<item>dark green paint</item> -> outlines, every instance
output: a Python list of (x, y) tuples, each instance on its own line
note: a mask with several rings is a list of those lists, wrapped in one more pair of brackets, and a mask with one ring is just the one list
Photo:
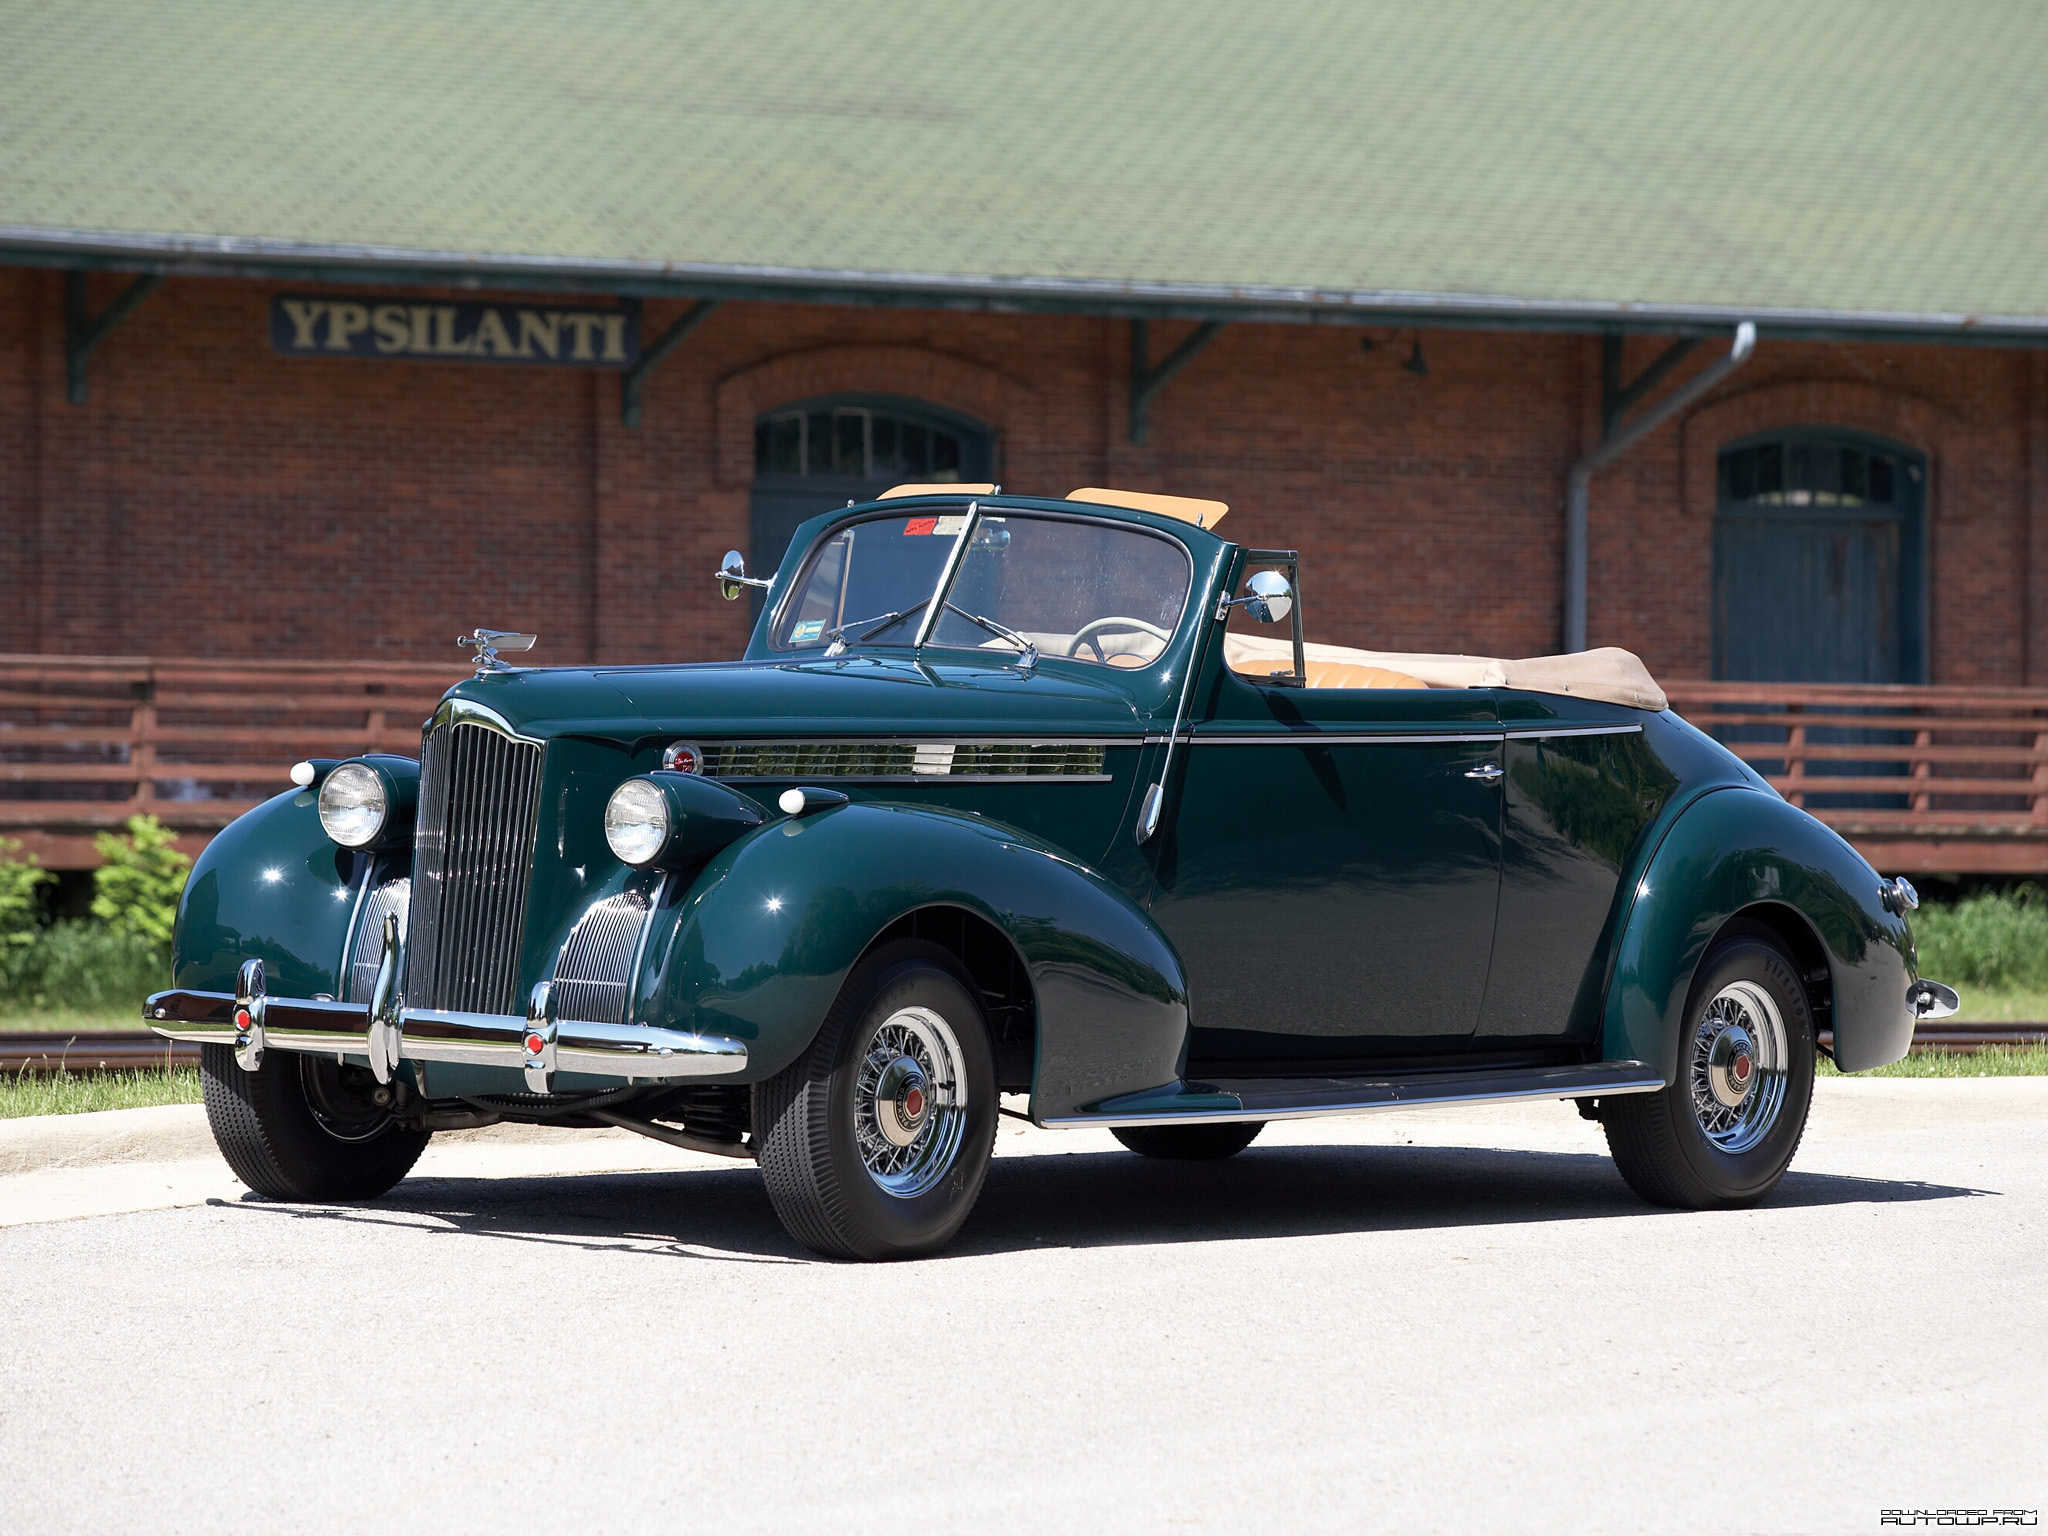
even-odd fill
[(1677, 816), (1632, 890), (1606, 1003), (1603, 1049), (1608, 1059), (1644, 1059), (1669, 1076), (1675, 1071), (1684, 1011), (1694, 971), (1720, 926), (1738, 913), (1792, 914), (1825, 948), (1832, 992), (1836, 1059), (1845, 1072), (1865, 1070), (1899, 1058), (1909, 1048), (1914, 1021), (1905, 997), (1916, 974), (1909, 925), (1879, 905), (1876, 876), (1853, 848), (1824, 825), (1770, 793), (1730, 786), (1697, 797)]
[[(1196, 566), (1188, 616), (1159, 661), (1139, 672), (1046, 657), (1029, 673), (974, 649), (858, 647), (836, 660), (769, 652), (766, 616), (737, 664), (493, 673), (455, 689), (546, 746), (520, 986), (548, 976), (574, 925), (595, 901), (635, 888), (657, 911), (629, 997), (629, 1021), (735, 1035), (750, 1042), (749, 1082), (773, 1074), (804, 1050), (859, 955), (898, 918), (933, 907), (973, 912), (1007, 937), (1029, 975), (1039, 1016), (1033, 1113), (1050, 1120), (1111, 1101), (1215, 1108), (1190, 1065), (1263, 1059), (1268, 1067), (1532, 1047), (1673, 1067), (1687, 989), (1703, 951), (1729, 916), (1752, 910), (1802, 926), (1827, 953), (1838, 1056), (1852, 1071), (1897, 1057), (1909, 1043), (1907, 926), (1877, 906), (1877, 875), (1838, 837), (1780, 799), (1734, 756), (1676, 717), (1514, 690), (1322, 691), (1256, 686), (1227, 671), (1213, 607), (1242, 561), (1236, 545), (1169, 519), (1004, 497), (998, 506), (1128, 518), (1181, 540)], [(263, 956), (278, 994), (338, 994), (349, 925), (371, 861), (327, 842), (309, 792), (294, 791), (244, 816), (206, 849), (187, 889), (176, 949), (179, 986), (223, 991), (245, 955)], [(667, 744), (786, 740), (1083, 741), (1103, 748), (1104, 778), (1080, 782), (828, 781), (852, 803), (792, 821), (771, 810), (788, 780), (677, 781), (681, 815), (704, 814), (705, 833), (661, 870), (627, 871), (604, 844), (604, 802), (625, 777), (656, 772)], [(1131, 829), (1190, 666), (1197, 672), (1159, 836), (1139, 846)], [(437, 1073), (436, 1092), (518, 1090), (517, 1073)], [(1456, 736), (1617, 726), (1627, 734), (1461, 743)], [(799, 552), (850, 514), (854, 508), (803, 525)], [(1507, 770), (1497, 791), (1464, 776), (1489, 759)], [(408, 848), (378, 854), (376, 879), (406, 870)], [(798, 562), (792, 558), (768, 597), (771, 616)], [(1317, 741), (1328, 733), (1421, 740)]]
[(287, 996), (342, 995), (338, 977), (354, 905), (356, 883), (370, 859), (335, 846), (320, 825), (315, 793), (302, 789), (280, 794), (234, 821), (208, 844), (196, 861), (180, 900), (173, 955), (174, 986), (196, 990), (232, 990), (238, 966), (246, 958), (264, 959), (271, 992)]
[(779, 821), (743, 838), (714, 858), (688, 889), (663, 900), (663, 934), (650, 948), (633, 1017), (741, 1038), (750, 1044), (749, 1079), (773, 1075), (803, 1051), (853, 965), (877, 934), (906, 913), (929, 907), (959, 907), (986, 919), (1011, 939), (1029, 973), (1039, 1012), (1039, 1050), (1033, 1112), (1047, 1118), (1120, 1089), (1170, 1084), (1177, 1075), (1186, 1029), (1186, 988), (1177, 956), (1127, 896), (1059, 851), (983, 818), (906, 805), (851, 804), (811, 816)]

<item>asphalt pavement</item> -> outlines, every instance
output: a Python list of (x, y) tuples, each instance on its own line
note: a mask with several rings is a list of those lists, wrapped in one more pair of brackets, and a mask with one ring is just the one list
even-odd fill
[(986, 1192), (961, 1241), (939, 1259), (883, 1266), (818, 1262), (783, 1236), (752, 1169), (615, 1134), (483, 1132), (435, 1142), (414, 1177), (374, 1206), (294, 1207), (249, 1198), (207, 1154), (192, 1110), (68, 1130), (69, 1141), (0, 1136), (0, 1461), (0, 1531), (648, 1530), (669, 1532), (1225, 1530), (1877, 1532), (1884, 1510), (2048, 1505), (2048, 1078), (1824, 1082), (1795, 1170), (1763, 1208), (1715, 1215), (1649, 1211), (1615, 1175), (1598, 1131), (1563, 1104), (1387, 1114), (1274, 1127), (1224, 1165), (1153, 1164), (1095, 1132), (1043, 1133), (1006, 1120)]

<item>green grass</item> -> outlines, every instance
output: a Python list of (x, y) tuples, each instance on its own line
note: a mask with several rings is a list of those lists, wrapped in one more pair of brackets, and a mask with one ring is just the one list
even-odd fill
[(1819, 1064), (1820, 1077), (1954, 1078), (2048, 1075), (2048, 1046), (2005, 1047), (1996, 1046), (1968, 1052), (1926, 1050), (1913, 1052), (1902, 1060), (1864, 1073), (1842, 1074), (1825, 1058)]
[(199, 1102), (202, 1095), (198, 1070), (181, 1068), (172, 1070), (138, 1070), (88, 1075), (61, 1074), (39, 1075), (24, 1073), (0, 1077), (0, 1119), (81, 1113)]
[(17, 1005), (0, 1004), (0, 1032), (60, 1032), (68, 1034), (94, 1034), (112, 1031), (139, 1031), (144, 1029), (139, 999), (135, 1009), (118, 1011), (106, 1010), (49, 1009), (39, 1012), (22, 1009)]
[(1921, 973), (1966, 991), (1973, 987), (2009, 992), (2048, 993), (2048, 893), (2030, 882), (2003, 891), (1981, 890), (1951, 904), (1929, 903), (1911, 916)]
[[(2048, 990), (1959, 985), (1962, 1007), (1957, 1017), (1958, 1022), (1999, 1023), (2036, 1023), (2048, 1021)], [(1947, 981), (1939, 971), (1928, 971), (1933, 980)]]

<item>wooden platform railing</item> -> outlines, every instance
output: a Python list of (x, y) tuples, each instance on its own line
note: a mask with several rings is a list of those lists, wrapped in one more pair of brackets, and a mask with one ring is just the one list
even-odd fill
[(1885, 872), (2048, 874), (2048, 689), (1735, 683), (1682, 681), (1664, 683), (1674, 710), (1719, 739), (1763, 773), (1788, 799), (1834, 827)]
[(442, 693), (466, 672), (462, 665), (335, 661), (217, 661), (0, 655), (0, 835), (20, 840), (50, 868), (94, 866), (93, 835), (138, 814), (152, 814), (179, 831), (188, 852), (249, 807), (289, 786), (289, 765), (303, 758), (387, 751), (417, 756), (420, 726)]
[[(383, 751), (417, 754), (419, 726), (443, 691), (466, 673), (463, 665), (314, 660), (257, 662), (0, 655), (0, 835), (18, 838), (54, 869), (96, 864), (91, 837), (141, 812), (179, 829), (188, 852), (250, 806), (288, 786), (288, 766), (301, 758)], [(1666, 680), (1672, 707), (1758, 767), (1790, 799), (1838, 829), (1886, 872), (2048, 874), (2048, 689), (1761, 684)]]

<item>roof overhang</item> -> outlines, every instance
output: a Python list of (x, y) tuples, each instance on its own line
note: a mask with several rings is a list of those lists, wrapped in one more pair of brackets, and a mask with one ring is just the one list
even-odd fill
[(1893, 312), (1518, 297), (1514, 295), (1159, 283), (1060, 277), (847, 270), (431, 250), (364, 244), (322, 244), (272, 238), (49, 228), (0, 224), (0, 263), (150, 273), (504, 290), (574, 291), (654, 298), (696, 298), (912, 308), (986, 313), (1083, 315), (1143, 319), (1592, 333), (1637, 332), (1685, 336), (1725, 335), (1745, 319), (1775, 338), (2048, 348), (2048, 316)]

